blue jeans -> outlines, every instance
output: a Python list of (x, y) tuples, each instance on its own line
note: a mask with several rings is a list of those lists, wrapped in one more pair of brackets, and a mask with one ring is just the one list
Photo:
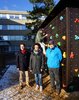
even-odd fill
[[(56, 86), (56, 90), (60, 90), (60, 83), (59, 72), (59, 68), (50, 68), (49, 71), (51, 84), (52, 88)], [(55, 84), (55, 82), (56, 82), (56, 83)]]
[(36, 84), (42, 86), (42, 74), (35, 74), (35, 80)]

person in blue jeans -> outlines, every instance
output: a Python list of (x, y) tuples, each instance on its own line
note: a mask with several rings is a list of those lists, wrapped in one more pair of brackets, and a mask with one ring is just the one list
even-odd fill
[(43, 54), (40, 50), (40, 46), (39, 43), (35, 43), (33, 51), (31, 54), (30, 59), (30, 65), (29, 63), (30, 66), (29, 67), (31, 72), (33, 72), (35, 77), (36, 87), (35, 89), (38, 90), (40, 87), (40, 92), (42, 92), (43, 88), (42, 84), (43, 86), (42, 79), (42, 73), (44, 66), (44, 61)]
[(56, 46), (55, 47), (54, 40), (50, 40), (49, 42), (49, 46), (46, 51), (47, 63), (47, 64), (49, 71), (50, 78), (52, 90), (55, 90), (56, 88), (56, 94), (58, 95), (60, 92), (60, 85), (59, 72), (60, 63), (62, 59), (62, 53), (60, 49)]

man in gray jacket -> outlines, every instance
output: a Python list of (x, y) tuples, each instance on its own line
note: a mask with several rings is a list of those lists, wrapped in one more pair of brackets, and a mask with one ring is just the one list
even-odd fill
[(45, 34), (44, 29), (40, 29), (37, 33), (36, 35), (35, 42), (35, 43), (39, 43), (41, 47), (43, 50), (43, 54), (45, 54), (45, 43), (43, 42), (44, 38), (48, 36), (48, 34)]

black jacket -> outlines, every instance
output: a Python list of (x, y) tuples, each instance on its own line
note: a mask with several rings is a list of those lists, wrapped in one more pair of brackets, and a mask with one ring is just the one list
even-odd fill
[(41, 73), (41, 69), (44, 69), (44, 60), (43, 55), (40, 51), (38, 54), (36, 54), (33, 52), (32, 51), (30, 58), (30, 62), (29, 66), (30, 70), (32, 70), (34, 74), (37, 73)]
[(29, 66), (30, 53), (28, 52), (27, 52), (24, 54), (21, 53), (21, 51), (19, 51), (16, 56), (17, 68), (19, 68), (19, 70), (23, 71), (27, 71)]

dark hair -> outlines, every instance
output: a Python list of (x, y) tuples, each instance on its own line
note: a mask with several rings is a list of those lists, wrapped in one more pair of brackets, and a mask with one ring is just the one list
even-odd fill
[(20, 43), (20, 45), (24, 45), (24, 48), (26, 46), (25, 43)]
[(33, 51), (35, 46), (35, 45), (39, 45), (38, 46), (40, 49), (41, 47), (39, 43), (35, 43), (33, 46)]

